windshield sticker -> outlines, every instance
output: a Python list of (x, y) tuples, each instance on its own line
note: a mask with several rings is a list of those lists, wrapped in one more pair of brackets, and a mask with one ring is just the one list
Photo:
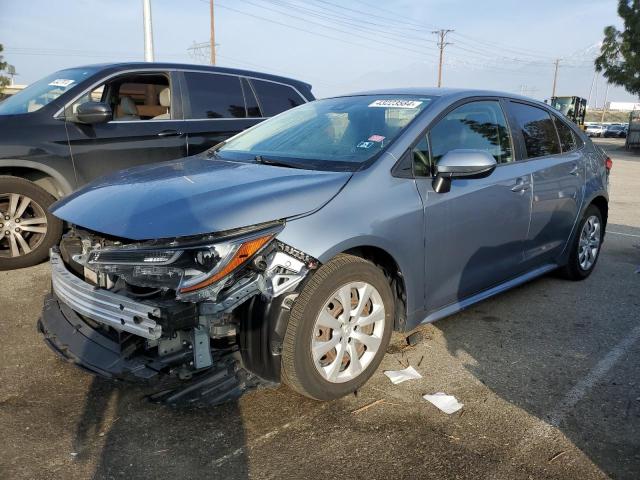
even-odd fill
[(421, 105), (423, 101), (406, 100), (396, 99), (391, 99), (387, 100), (377, 100), (368, 105), (368, 107), (396, 108), (414, 109)]
[(75, 80), (65, 79), (57, 79), (49, 83), (49, 86), (62, 87), (67, 87), (75, 82), (73, 81)]
[(383, 142), (386, 137), (380, 135), (376, 135), (374, 134), (368, 138), (369, 141), (376, 142)]
[(361, 142), (357, 144), (357, 148), (366, 149), (368, 149), (374, 146), (374, 142), (370, 141), (361, 141)]

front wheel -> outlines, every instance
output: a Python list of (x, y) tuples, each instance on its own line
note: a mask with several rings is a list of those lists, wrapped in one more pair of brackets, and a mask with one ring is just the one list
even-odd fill
[(341, 254), (321, 267), (308, 282), (293, 306), (283, 345), (282, 360), (283, 380), (292, 388), (303, 395), (319, 400), (330, 400), (342, 397), (357, 390), (371, 377), (382, 360), (389, 342), (393, 326), (394, 298), (388, 281), (383, 272), (373, 263), (356, 256)]
[(591, 204), (585, 212), (577, 230), (578, 234), (574, 238), (568, 262), (560, 271), (563, 276), (572, 280), (582, 280), (587, 278), (592, 272), (595, 267), (601, 249), (602, 241), (604, 234), (604, 228), (601, 211), (595, 206)]
[(43, 261), (48, 256), (49, 248), (58, 242), (62, 233), (62, 222), (47, 211), (48, 207), (56, 200), (53, 196), (32, 182), (21, 178), (6, 176), (0, 176), (0, 270), (7, 270), (31, 266)]

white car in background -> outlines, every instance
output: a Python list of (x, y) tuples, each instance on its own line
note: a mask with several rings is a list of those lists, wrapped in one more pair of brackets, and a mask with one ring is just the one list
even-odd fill
[(586, 134), (590, 137), (602, 137), (606, 128), (604, 125), (598, 124), (591, 124), (593, 125), (588, 125), (586, 128)]

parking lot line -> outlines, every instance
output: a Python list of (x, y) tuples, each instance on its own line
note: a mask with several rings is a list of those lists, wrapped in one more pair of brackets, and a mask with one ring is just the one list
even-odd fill
[(624, 236), (640, 238), (640, 235), (636, 234), (631, 234), (619, 232), (612, 231), (608, 231), (605, 233), (610, 234), (619, 235)]
[[(638, 325), (621, 341), (612, 348), (587, 374), (572, 387), (547, 417), (547, 422), (542, 421), (531, 428), (525, 431), (522, 438), (511, 451), (512, 455), (507, 455), (511, 464), (517, 458), (527, 458), (535, 446), (553, 434), (571, 411), (589, 392), (614, 366), (621, 358), (640, 338), (640, 325)], [(503, 464), (492, 478), (509, 478)]]

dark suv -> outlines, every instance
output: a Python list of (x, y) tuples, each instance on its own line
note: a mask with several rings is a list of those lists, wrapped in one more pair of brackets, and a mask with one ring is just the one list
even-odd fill
[(0, 270), (31, 266), (46, 258), (50, 247), (58, 242), (63, 226), (61, 221), (48, 213), (49, 205), (87, 182), (112, 171), (147, 163), (176, 159), (201, 152), (273, 115), (314, 99), (309, 84), (287, 78), (247, 71), (215, 67), (158, 63), (126, 63), (85, 66), (59, 71), (34, 83), (24, 90), (0, 103)]

